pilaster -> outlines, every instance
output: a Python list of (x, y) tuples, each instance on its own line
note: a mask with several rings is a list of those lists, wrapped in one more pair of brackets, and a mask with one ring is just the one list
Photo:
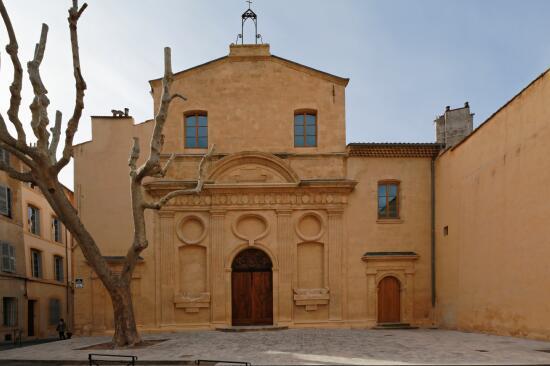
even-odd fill
[(211, 241), (211, 263), (210, 267), (211, 275), (212, 300), (211, 314), (213, 323), (226, 323), (226, 317), (225, 281), (224, 276), (225, 272), (224, 263), (224, 226), (226, 210), (210, 210), (211, 218), (210, 233)]
[(343, 235), (343, 209), (337, 208), (327, 210), (328, 214), (328, 236), (329, 258), (329, 285), (330, 291), (329, 314), (329, 320), (342, 320), (342, 257)]
[(174, 251), (174, 211), (159, 211), (160, 231), (160, 247), (161, 256), (160, 260), (161, 296), (161, 326), (170, 326), (175, 325), (174, 308), (174, 289), (173, 287), (175, 274)]
[(293, 274), (295, 267), (295, 253), (292, 237), (293, 239), (291, 217), (292, 210), (288, 209), (277, 210), (277, 235), (279, 267), (279, 321), (289, 323), (292, 321), (293, 299)]

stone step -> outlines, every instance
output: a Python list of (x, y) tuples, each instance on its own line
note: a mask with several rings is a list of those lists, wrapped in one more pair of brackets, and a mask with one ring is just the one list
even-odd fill
[(288, 329), (288, 326), (266, 325), (259, 325), (255, 326), (223, 326), (215, 328), (217, 331), (228, 332), (240, 332), (261, 331), (269, 331), (284, 330)]
[(412, 326), (408, 323), (381, 323), (376, 326), (372, 328), (375, 329), (386, 329), (384, 330), (393, 329), (418, 329), (418, 327), (414, 326)]

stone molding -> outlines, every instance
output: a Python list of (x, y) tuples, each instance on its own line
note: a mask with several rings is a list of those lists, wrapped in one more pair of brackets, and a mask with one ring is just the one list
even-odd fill
[(330, 292), (328, 288), (323, 288), (305, 289), (293, 288), (294, 296), (293, 298), (297, 306), (305, 306), (305, 311), (313, 311), (317, 310), (318, 305), (328, 305), (330, 298)]

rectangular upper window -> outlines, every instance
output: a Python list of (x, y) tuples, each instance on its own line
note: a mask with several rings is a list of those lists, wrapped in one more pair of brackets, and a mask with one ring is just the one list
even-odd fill
[(6, 272), (14, 273), (16, 270), (15, 247), (6, 242), (0, 243), (1, 249), (0, 247), (1, 253), (1, 271)]
[(28, 208), (28, 227), (30, 232), (36, 235), (40, 235), (40, 210), (37, 208), (33, 206), (29, 205)]
[(193, 112), (185, 115), (185, 129), (184, 127), (185, 148), (208, 148), (208, 123), (207, 116), (206, 112)]
[(307, 111), (303, 112), (296, 112), (294, 118), (294, 147), (313, 147), (317, 146), (317, 116), (316, 112), (312, 111)]
[(395, 219), (399, 218), (399, 182), (392, 182), (383, 181), (378, 183), (378, 219)]
[(61, 222), (58, 218), (54, 217), (52, 217), (52, 237), (53, 241), (57, 242), (62, 243), (62, 227)]
[(12, 200), (11, 191), (9, 187), (4, 186), (0, 185), (0, 214), (5, 215), (3, 216), (11, 217), (12, 214), (11, 209), (12, 204), (11, 201)]
[(38, 278), (42, 278), (42, 254), (40, 251), (32, 249), (31, 252), (31, 265), (32, 277)]
[(54, 279), (57, 281), (62, 282), (64, 279), (63, 257), (59, 256), (55, 255), (57, 256), (54, 256)]
[(4, 162), (5, 164), (9, 166), (10, 164), (10, 155), (8, 151), (2, 148), (0, 148), (0, 161)]

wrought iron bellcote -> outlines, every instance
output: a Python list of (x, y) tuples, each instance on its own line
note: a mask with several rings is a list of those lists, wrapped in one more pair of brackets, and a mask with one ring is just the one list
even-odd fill
[(263, 45), (263, 42), (261, 34), (258, 34), (257, 20), (257, 16), (255, 12), (250, 8), (252, 1), (248, 0), (246, 1), (248, 4), (248, 9), (241, 15), (242, 21), (241, 28), (241, 32), (242, 33), (238, 34), (236, 43), (238, 44), (238, 40), (241, 39), (241, 44), (244, 44), (244, 25), (247, 20), (250, 19), (253, 21), (255, 29), (255, 36), (254, 38), (255, 44), (258, 44), (258, 39)]

